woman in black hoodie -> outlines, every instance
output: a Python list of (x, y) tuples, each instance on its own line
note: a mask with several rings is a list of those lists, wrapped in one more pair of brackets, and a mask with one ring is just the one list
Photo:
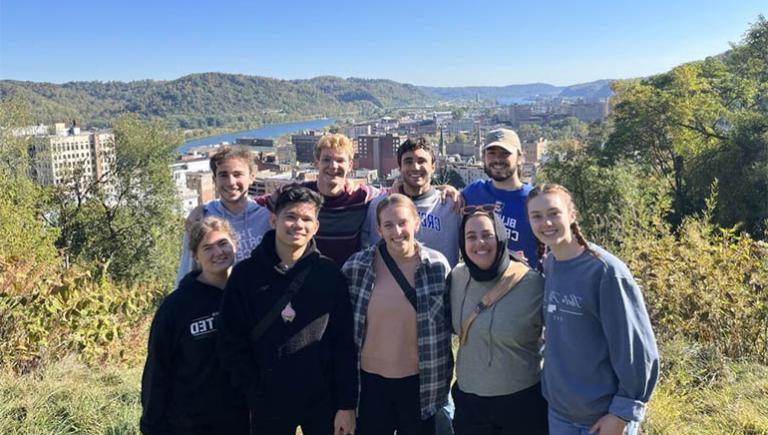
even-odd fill
[(154, 318), (150, 333), (148, 354), (142, 380), (142, 398), (143, 412), (140, 422), (141, 431), (146, 435), (165, 434), (243, 434), (248, 432), (245, 398), (233, 388), (226, 373), (220, 367), (216, 353), (217, 329), (217, 318), (224, 288), (233, 264), (236, 244), (229, 224), (220, 218), (208, 217), (194, 225), (190, 232), (189, 248), (200, 269), (191, 272), (182, 279), (177, 290), (171, 293), (161, 304)]

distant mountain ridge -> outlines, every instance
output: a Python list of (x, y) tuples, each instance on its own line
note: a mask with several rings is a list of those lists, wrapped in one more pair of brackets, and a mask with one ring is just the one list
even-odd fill
[(323, 76), (305, 80), (283, 80), (266, 77), (219, 73), (199, 73), (168, 81), (145, 80), (129, 82), (104, 82), (92, 81), (58, 84), (8, 80), (0, 80), (0, 98), (17, 96), (29, 101), (38, 120), (45, 123), (79, 118), (86, 126), (107, 127), (113, 119), (126, 112), (133, 112), (147, 118), (156, 117), (165, 118), (182, 128), (197, 128), (247, 126), (298, 119), (347, 116), (363, 117), (374, 115), (382, 110), (403, 107), (419, 107), (436, 104), (441, 101), (455, 101), (476, 99), (533, 98), (538, 96), (599, 97), (610, 95), (609, 81), (605, 80), (566, 87), (559, 87), (542, 83), (496, 87), (459, 87), (453, 88), (416, 86), (383, 79), (346, 78)]
[(420, 87), (425, 91), (440, 99), (451, 100), (494, 99), (533, 99), (537, 97), (590, 98), (605, 98), (613, 95), (610, 86), (613, 80), (600, 80), (592, 82), (560, 87), (549, 84), (541, 83), (501, 86), (494, 87), (488, 86), (452, 87)]

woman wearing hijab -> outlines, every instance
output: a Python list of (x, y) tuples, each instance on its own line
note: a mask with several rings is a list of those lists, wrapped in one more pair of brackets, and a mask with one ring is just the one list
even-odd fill
[(461, 336), (456, 365), (456, 381), (451, 392), (455, 402), (454, 430), (456, 435), (547, 434), (547, 405), (542, 396), (540, 387), (542, 334), (542, 307), (544, 279), (524, 262), (511, 258), (507, 250), (507, 233), (503, 224), (495, 215), (491, 206), (469, 206), (465, 209), (460, 231), (460, 249), (464, 262), (452, 270), (448, 282), (453, 330)]

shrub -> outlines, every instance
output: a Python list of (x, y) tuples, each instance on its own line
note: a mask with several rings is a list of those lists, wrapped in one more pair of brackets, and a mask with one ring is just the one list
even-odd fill
[(137, 363), (143, 353), (136, 350), (145, 347), (146, 316), (160, 295), (160, 291), (146, 286), (116, 285), (107, 280), (95, 281), (90, 274), (76, 267), (68, 268), (51, 263), (7, 259), (0, 256), (0, 352), (0, 366), (10, 367), (18, 372), (27, 372), (46, 360), (53, 360), (74, 352), (85, 362)]
[(650, 313), (657, 334), (667, 339), (678, 336), (705, 346), (713, 346), (724, 355), (731, 358), (753, 358), (763, 363), (768, 362), (768, 245), (734, 229), (716, 228), (707, 223), (707, 215), (697, 218), (686, 218), (675, 234), (635, 238), (625, 241), (621, 254), (644, 291)]

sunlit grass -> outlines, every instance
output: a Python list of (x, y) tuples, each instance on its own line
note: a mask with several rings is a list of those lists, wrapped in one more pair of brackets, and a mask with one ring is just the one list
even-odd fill
[[(25, 434), (139, 434), (138, 421), (141, 413), (140, 398), (141, 365), (130, 368), (89, 368), (72, 357), (46, 364), (32, 373), (20, 376), (9, 372), (0, 373), (0, 433), (4, 435)], [(644, 434), (734, 434), (747, 435), (768, 434), (768, 366), (748, 362), (728, 361), (715, 352), (701, 347), (675, 341), (662, 346), (662, 378), (649, 406), (647, 418), (642, 427)]]

